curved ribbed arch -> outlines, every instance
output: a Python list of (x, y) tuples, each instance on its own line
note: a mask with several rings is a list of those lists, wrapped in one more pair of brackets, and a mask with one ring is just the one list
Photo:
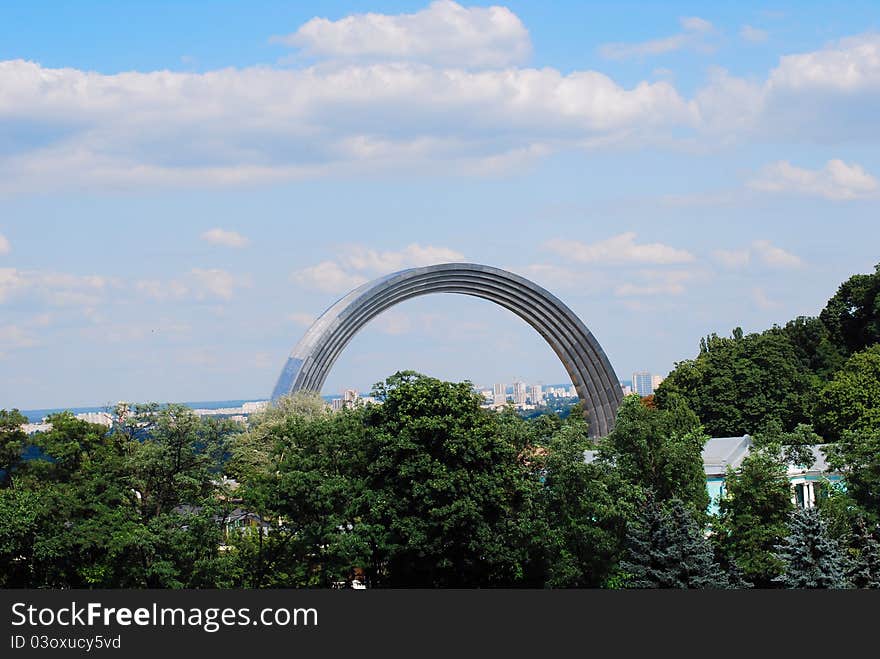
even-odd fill
[(581, 320), (555, 296), (527, 279), (501, 269), (475, 264), (450, 263), (405, 270), (385, 276), (356, 288), (333, 305), (311, 326), (293, 350), (277, 382), (272, 399), (301, 390), (320, 391), (332, 366), (357, 332), (376, 316), (399, 303), (419, 296), (436, 293), (458, 293), (486, 299), (513, 312), (536, 330), (547, 342), (564, 365), (584, 406), (592, 436), (605, 436), (612, 428), (622, 395), (616, 375), (602, 348)]

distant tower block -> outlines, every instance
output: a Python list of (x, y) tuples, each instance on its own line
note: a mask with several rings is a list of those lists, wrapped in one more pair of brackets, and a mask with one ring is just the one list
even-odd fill
[(486, 299), (510, 310), (534, 328), (547, 342), (564, 365), (581, 400), (590, 425), (590, 434), (595, 437), (607, 435), (613, 427), (617, 410), (622, 400), (622, 392), (616, 375), (602, 348), (581, 320), (561, 301), (543, 288), (520, 276), (491, 266), (462, 263), (449, 263), (405, 270), (387, 275), (356, 288), (331, 306), (308, 330), (292, 351), (272, 394), (272, 399), (301, 390), (320, 392), (331, 368), (352, 337), (373, 318), (394, 305), (412, 298), (433, 293), (457, 293)]

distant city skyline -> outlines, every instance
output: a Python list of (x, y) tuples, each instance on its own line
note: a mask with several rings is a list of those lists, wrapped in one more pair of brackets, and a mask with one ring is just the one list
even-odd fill
[[(478, 4), (422, 1), (115, 3), (85, 0), (75, 3), (4, 2), (0, 8), (0, 407), (28, 409), (99, 405), (104, 401), (178, 401), (268, 397), (291, 349), (312, 321), (350, 288), (402, 268), (451, 261), (485, 263), (521, 274), (558, 296), (590, 327), (621, 380), (640, 370), (665, 376), (677, 362), (697, 356), (702, 336), (760, 330), (820, 311), (842, 281), (880, 262), (880, 129), (880, 17), (876, 2), (814, 3), (583, 2)], [(406, 302), (374, 319), (345, 349), (326, 382), (325, 392), (369, 388), (397, 370), (412, 369), (447, 381), (565, 383), (568, 373), (540, 336), (507, 311), (465, 296), (437, 295)]]

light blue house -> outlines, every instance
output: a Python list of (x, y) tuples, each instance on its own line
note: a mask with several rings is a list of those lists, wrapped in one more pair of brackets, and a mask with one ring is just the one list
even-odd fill
[[(710, 499), (709, 512), (713, 514), (718, 512), (720, 498), (725, 494), (725, 481), (728, 467), (738, 469), (751, 450), (753, 443), (752, 439), (748, 434), (738, 437), (710, 438), (703, 447), (702, 456), (707, 488)], [(833, 472), (829, 468), (823, 449), (825, 445), (815, 445), (811, 447), (813, 455), (813, 464), (808, 468), (792, 464), (788, 465), (787, 472), (792, 487), (792, 502), (802, 508), (812, 508), (822, 494), (821, 489), (828, 484), (842, 483), (841, 475)], [(596, 459), (597, 451), (584, 451), (585, 462), (590, 463)]]
[[(740, 437), (710, 438), (704, 446), (702, 454), (708, 492), (710, 497), (710, 513), (717, 513), (719, 501), (725, 492), (725, 481), (727, 468), (738, 469), (753, 446), (752, 438), (748, 435)], [(821, 489), (829, 484), (842, 483), (841, 475), (831, 471), (828, 465), (823, 445), (814, 445), (810, 447), (814, 463), (809, 467), (789, 463), (787, 473), (792, 489), (792, 502), (800, 508), (811, 508), (815, 506), (818, 498), (822, 496)]]

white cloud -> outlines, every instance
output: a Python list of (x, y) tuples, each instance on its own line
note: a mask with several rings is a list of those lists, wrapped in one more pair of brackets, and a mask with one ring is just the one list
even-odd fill
[(398, 251), (379, 251), (359, 245), (350, 245), (345, 248), (345, 253), (340, 259), (343, 265), (355, 270), (372, 272), (378, 274), (385, 274), (406, 268), (423, 266), (446, 262), (460, 262), (465, 258), (460, 252), (447, 248), (413, 243)]
[(413, 329), (414, 324), (410, 314), (396, 311), (386, 311), (376, 318), (374, 325), (381, 333), (392, 336), (398, 336), (410, 333)]
[(9, 352), (38, 345), (38, 342), (30, 332), (23, 327), (11, 324), (9, 325), (0, 325), (0, 358), (6, 356)]
[(394, 63), (296, 69), (227, 69), (205, 73), (135, 72), (107, 75), (70, 69), (48, 69), (29, 61), (0, 61), (0, 120), (12, 130), (20, 123), (35, 122), (48, 128), (41, 147), (23, 147), (0, 156), (0, 191), (19, 193), (37, 189), (98, 186), (123, 189), (145, 184), (171, 186), (251, 184), (392, 168), (416, 171), (497, 172), (563, 148), (583, 148), (587, 144), (642, 140), (663, 126), (687, 124), (694, 113), (668, 82), (643, 82), (628, 90), (598, 71), (576, 71), (565, 75), (551, 68), (492, 71), (442, 70), (422, 65)]
[(599, 51), (602, 56), (607, 59), (622, 60), (663, 54), (686, 49), (690, 50), (707, 51), (713, 49), (706, 38), (714, 32), (714, 28), (711, 22), (698, 17), (683, 17), (679, 21), (682, 28), (682, 32), (663, 38), (637, 43), (611, 43), (600, 46)]
[(783, 269), (791, 269), (800, 267), (804, 264), (801, 258), (777, 246), (766, 240), (756, 240), (748, 248), (737, 250), (717, 250), (713, 252), (714, 259), (726, 268), (743, 268), (755, 262), (772, 268)]
[(821, 197), (836, 201), (857, 199), (875, 196), (880, 188), (878, 180), (867, 172), (858, 164), (848, 164), (837, 158), (828, 161), (822, 169), (814, 170), (797, 167), (786, 161), (779, 161), (766, 166), (747, 184), (753, 189), (768, 192), (796, 194)]
[(787, 55), (780, 58), (779, 66), (771, 72), (768, 82), (771, 88), (793, 90), (828, 90), (852, 92), (869, 89), (875, 91), (880, 90), (880, 33), (869, 33), (862, 35), (846, 38), (830, 44), (821, 50), (800, 54)]
[(769, 34), (764, 30), (747, 24), (742, 26), (739, 33), (741, 38), (746, 41), (753, 43), (762, 43), (767, 41)]
[(299, 312), (295, 312), (286, 315), (287, 320), (301, 327), (308, 327), (312, 325), (317, 318), (312, 314)]
[[(109, 75), (70, 68), (53, 69), (22, 60), (0, 61), (0, 121), (8, 129), (41, 127), (40, 139), (26, 141), (0, 154), (0, 194), (12, 195), (65, 188), (143, 190), (144, 186), (216, 186), (270, 184), (298, 179), (391, 171), (421, 174), (452, 173), (462, 176), (506, 174), (557, 152), (656, 146), (664, 148), (709, 148), (744, 140), (826, 144), (844, 138), (862, 143), (880, 140), (875, 121), (880, 112), (880, 34), (866, 34), (834, 42), (814, 52), (785, 55), (766, 76), (738, 77), (716, 68), (705, 85), (686, 100), (668, 80), (642, 81), (627, 89), (600, 71), (581, 70), (564, 73), (552, 68), (475, 69), (442, 67), (415, 61), (346, 61), (291, 68), (265, 66), (202, 72), (127, 72)], [(648, 46), (644, 52), (707, 47), (716, 33), (704, 19), (682, 19), (682, 33)], [(490, 11), (463, 7), (463, 12)]]
[(679, 270), (675, 271), (642, 271), (637, 274), (637, 280), (623, 283), (615, 287), (614, 294), (618, 297), (642, 297), (675, 296), (682, 295), (686, 290), (685, 283), (696, 278), (696, 273), (690, 271)]
[(227, 301), (233, 297), (237, 289), (250, 286), (250, 279), (245, 276), (238, 276), (221, 269), (206, 269), (192, 268), (189, 274), (193, 284), (193, 291), (198, 299), (217, 298)]
[(54, 306), (71, 306), (88, 307), (98, 304), (108, 289), (121, 286), (117, 280), (95, 275), (78, 275), (49, 271), (25, 271), (12, 268), (0, 268), (0, 303), (16, 296), (26, 295), (39, 298)]
[(273, 41), (301, 49), (303, 53), (315, 57), (336, 59), (409, 60), (444, 66), (453, 65), (468, 67), (500, 67), (525, 61), (531, 53), (531, 45), (528, 32), (518, 17), (506, 7), (465, 7), (450, 0), (437, 0), (424, 9), (412, 14), (389, 15), (373, 13), (351, 15), (336, 21), (316, 17), (310, 20), (293, 33), (282, 37), (273, 37)]
[(4, 255), (11, 252), (11, 245), (8, 239), (4, 235), (0, 234), (0, 255)]
[(752, 297), (755, 303), (760, 309), (767, 310), (773, 309), (779, 307), (779, 303), (769, 298), (764, 289), (760, 287), (756, 287), (752, 289)]
[(181, 299), (187, 296), (189, 292), (189, 288), (180, 280), (171, 280), (167, 281), (151, 279), (152, 280), (139, 280), (135, 282), (134, 286), (137, 291), (155, 300), (162, 301), (172, 299)]
[(580, 263), (613, 264), (674, 264), (694, 261), (696, 257), (687, 251), (659, 243), (636, 243), (637, 234), (633, 232), (626, 232), (599, 242), (587, 244), (578, 241), (557, 239), (548, 241), (544, 246), (563, 258)]
[(213, 228), (201, 234), (201, 239), (211, 244), (234, 248), (241, 248), (246, 247), (249, 243), (249, 239), (242, 235), (234, 231), (230, 231), (219, 228)]
[(766, 265), (771, 267), (780, 268), (796, 268), (803, 265), (801, 258), (779, 247), (772, 245), (769, 241), (763, 240), (753, 242), (752, 248), (758, 259)]
[(366, 282), (367, 278), (359, 274), (353, 274), (346, 271), (337, 263), (333, 261), (324, 261), (316, 265), (299, 270), (291, 274), (291, 281), (305, 288), (314, 288), (322, 292), (337, 294), (346, 292)]
[(718, 262), (725, 267), (730, 268), (739, 268), (748, 265), (751, 259), (751, 253), (749, 249), (741, 250), (717, 250), (713, 252), (713, 255)]
[(461, 262), (464, 258), (462, 254), (449, 248), (413, 243), (400, 250), (394, 251), (380, 251), (361, 245), (348, 245), (344, 247), (338, 261), (324, 261), (316, 265), (296, 271), (291, 276), (292, 281), (304, 287), (313, 287), (327, 293), (342, 293), (354, 288), (377, 276), (388, 274), (403, 269), (423, 266), (446, 262)]

